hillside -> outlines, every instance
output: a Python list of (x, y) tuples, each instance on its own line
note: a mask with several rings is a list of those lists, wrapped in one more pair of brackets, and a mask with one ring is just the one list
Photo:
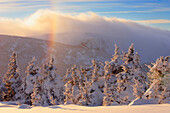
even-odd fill
[(37, 62), (40, 68), (45, 61), (46, 58), (50, 56), (49, 51), (50, 50), (53, 55), (54, 56), (56, 65), (58, 70), (58, 74), (62, 75), (65, 74), (65, 70), (74, 64), (80, 65), (85, 65), (90, 64), (91, 60), (94, 58), (100, 59), (100, 60), (104, 61), (110, 58), (111, 57), (111, 53), (110, 55), (106, 54), (106, 52), (99, 49), (92, 49), (85, 47), (82, 45), (73, 46), (59, 43), (55, 42), (54, 45), (56, 46), (52, 47), (50, 47), (47, 45), (51, 42), (48, 41), (37, 39), (25, 37), (12, 36), (0, 35), (0, 55), (1, 53), (0, 60), (0, 75), (3, 76), (7, 70), (7, 68), (9, 57), (12, 53), (12, 51), (16, 51), (18, 55), (18, 63), (22, 76), (26, 76), (25, 75), (24, 73), (29, 61), (31, 61), (31, 60), (34, 55), (37, 59)]
[[(79, 45), (83, 45), (87, 48), (92, 49), (99, 49), (106, 52), (108, 55), (113, 54), (114, 49), (114, 45), (117, 44), (120, 48), (120, 50), (127, 51), (128, 47), (132, 44), (130, 43), (134, 43), (135, 50), (138, 52), (141, 57), (141, 62), (144, 63), (149, 62), (153, 62), (160, 56), (166, 56), (170, 55), (170, 32), (168, 31), (163, 31), (156, 29), (151, 29), (154, 31), (150, 31), (149, 28), (144, 28), (144, 26), (138, 26), (142, 28), (143, 33), (141, 32), (139, 33), (134, 31), (134, 29), (129, 29), (129, 32), (127, 29), (123, 29), (122, 33), (119, 33), (115, 31), (112, 31), (111, 34), (106, 34), (86, 32), (69, 32), (56, 34), (56, 38), (54, 41), (69, 45), (77, 46)], [(47, 35), (43, 35), (35, 38), (49, 40), (49, 34), (45, 34)]]
[[(18, 62), (22, 76), (25, 76), (24, 72), (29, 62), (34, 55), (37, 58), (38, 64), (41, 68), (45, 61), (50, 55), (49, 53), (52, 53), (56, 61), (55, 62), (58, 69), (58, 74), (63, 75), (65, 74), (65, 70), (70, 67), (74, 64), (79, 65), (88, 65), (90, 64), (92, 59), (96, 59), (103, 62), (110, 59), (114, 53), (114, 45), (115, 43), (119, 46), (121, 50), (126, 51), (133, 41), (134, 43), (135, 49), (139, 54), (141, 57), (141, 62), (144, 63), (154, 62), (159, 56), (166, 56), (170, 55), (170, 40), (167, 36), (161, 39), (161, 38), (156, 37), (156, 39), (150, 38), (151, 39), (146, 39), (146, 37), (142, 38), (133, 38), (127, 37), (123, 42), (117, 38), (114, 37), (112, 38), (107, 37), (103, 38), (104, 36), (99, 34), (91, 33), (64, 33), (56, 35), (56, 37), (55, 42), (48, 41), (49, 35), (45, 35), (40, 37), (33, 38), (25, 37), (14, 36), (0, 35), (0, 54), (1, 52), (0, 60), (1, 64), (0, 65), (0, 75), (3, 76), (7, 70), (7, 67), (10, 54), (11, 55), (12, 51), (16, 51), (18, 55)], [(53, 47), (49, 46), (53, 43)]]

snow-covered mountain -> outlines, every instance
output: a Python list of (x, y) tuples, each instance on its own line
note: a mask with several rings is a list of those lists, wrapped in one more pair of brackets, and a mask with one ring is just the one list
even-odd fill
[(73, 32), (74, 33), (65, 33), (57, 34), (56, 37), (55, 42), (53, 42), (55, 46), (49, 48), (49, 35), (45, 35), (37, 37), (35, 37), (40, 39), (24, 37), (14, 36), (0, 35), (0, 63), (0, 74), (2, 77), (7, 70), (8, 61), (12, 51), (16, 51), (18, 54), (18, 63), (23, 76), (25, 76), (24, 73), (29, 61), (30, 61), (33, 56), (37, 57), (38, 64), (41, 68), (47, 56), (50, 56), (48, 51), (51, 50), (55, 58), (58, 70), (58, 74), (63, 75), (65, 74), (65, 70), (74, 64), (81, 65), (86, 65), (90, 64), (92, 59), (94, 58), (103, 62), (110, 59), (114, 53), (114, 45), (115, 43), (119, 46), (121, 50), (126, 51), (133, 41), (135, 49), (141, 56), (142, 63), (150, 62), (154, 62), (159, 56), (165, 56), (170, 55), (170, 37), (169, 32), (165, 32), (165, 35), (155, 36), (155, 38), (148, 38), (149, 34), (145, 37), (140, 36), (136, 34), (136, 38), (132, 37), (118, 36), (105, 36), (100, 34), (92, 33), (80, 33), (82, 32), (77, 33)]
[[(116, 33), (112, 36), (108, 35), (103, 35), (95, 33), (80, 33), (82, 32), (64, 33), (56, 34), (56, 38), (55, 41), (58, 42), (69, 45), (78, 46), (80, 45), (90, 49), (103, 50), (101, 51), (107, 52), (108, 55), (113, 54), (114, 49), (114, 45), (117, 44), (120, 49), (120, 50), (127, 51), (128, 47), (132, 44), (130, 43), (134, 43), (135, 49), (139, 54), (141, 57), (142, 63), (150, 62), (154, 62), (159, 56), (166, 56), (170, 55), (170, 32), (168, 31), (162, 31), (157, 29), (153, 29), (153, 34), (151, 34), (151, 31), (148, 31), (144, 34), (128, 31), (130, 32), (126, 33), (122, 32), (122, 35), (120, 32), (117, 36)], [(48, 40), (49, 35), (44, 35), (40, 37), (37, 38), (41, 38), (47, 40)], [(154, 33), (155, 31), (155, 35)], [(127, 37), (126, 35), (127, 33)]]
[(86, 65), (90, 64), (92, 59), (95, 58), (102, 61), (108, 60), (111, 56), (111, 54), (106, 54), (106, 52), (99, 49), (93, 48), (95, 49), (87, 48), (85, 44), (84, 46), (83, 44), (72, 46), (74, 45), (68, 45), (55, 42), (54, 43), (53, 45), (55, 45), (54, 47), (50, 47), (48, 46), (50, 42), (49, 41), (31, 38), (26, 37), (10, 36), (4, 35), (0, 35), (0, 76), (2, 77), (5, 73), (7, 70), (9, 58), (12, 53), (12, 51), (16, 51), (17, 52), (18, 60), (18, 64), (23, 77), (24, 75), (25, 77), (25, 70), (28, 65), (28, 62), (31, 61), (32, 57), (35, 56), (37, 60), (39, 67), (42, 67), (42, 65), (47, 57), (50, 57), (49, 50), (52, 52), (55, 59), (55, 63), (57, 67), (58, 71), (58, 74), (63, 75), (65, 74), (65, 70), (70, 67), (74, 64), (81, 65)]

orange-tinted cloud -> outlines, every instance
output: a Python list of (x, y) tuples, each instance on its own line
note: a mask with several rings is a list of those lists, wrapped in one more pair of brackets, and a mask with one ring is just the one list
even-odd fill
[(152, 23), (150, 24), (155, 23), (170, 23), (170, 20), (166, 20), (162, 19), (163, 20), (160, 19), (158, 20), (145, 20), (137, 21), (135, 22), (148, 23)]
[[(40, 36), (46, 34), (52, 33), (52, 29), (56, 34), (60, 33), (71, 32), (87, 32), (98, 33), (102, 34), (109, 35), (111, 32), (116, 31), (116, 35), (120, 33), (121, 35), (122, 30), (136, 29), (140, 28), (141, 29), (152, 29), (149, 27), (144, 26), (138, 24), (134, 21), (122, 19), (114, 18), (102, 17), (92, 12), (87, 13), (83, 13), (77, 14), (73, 16), (72, 14), (63, 14), (59, 12), (55, 12), (50, 10), (40, 10), (24, 19), (18, 19), (0, 18), (0, 34), (16, 35), (25, 36)], [(136, 22), (155, 23), (170, 23), (170, 20), (147, 20), (143, 21), (138, 21)], [(158, 30), (159, 29), (155, 29), (151, 28), (154, 30)], [(56, 31), (54, 31), (54, 26), (55, 28)]]

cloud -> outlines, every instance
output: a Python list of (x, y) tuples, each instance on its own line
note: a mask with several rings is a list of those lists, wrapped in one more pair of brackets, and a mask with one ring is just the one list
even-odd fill
[[(108, 49), (110, 53), (114, 47), (114, 43), (118, 44), (123, 50), (127, 50), (127, 47), (133, 42), (137, 46), (137, 50), (142, 56), (142, 60), (149, 61), (153, 59), (153, 57), (156, 58), (162, 55), (164, 56), (169, 54), (170, 49), (170, 31), (163, 30), (142, 25), (139, 24), (134, 21), (130, 20), (115, 18), (102, 17), (93, 12), (76, 14), (77, 15), (67, 14), (63, 14), (59, 12), (55, 12), (50, 10), (40, 10), (26, 18), (22, 19), (18, 19), (0, 18), (0, 34), (16, 35), (23, 36), (28, 36), (40, 38), (44, 38), (45, 34), (55, 34), (55, 41), (64, 43), (68, 44), (79, 44), (83, 40), (87, 38), (97, 38), (102, 39), (108, 41), (109, 48)], [(166, 20), (153, 20), (156, 22), (163, 22)], [(145, 21), (140, 22), (154, 22), (151, 20)], [(47, 35), (46, 39), (47, 38), (51, 38)]]
[(153, 11), (115, 11), (113, 12), (94, 12), (97, 13), (101, 14), (104, 13), (102, 14), (111, 13), (149, 13)]
[[(146, 13), (157, 12), (170, 11), (170, 9), (166, 7), (159, 7), (163, 4), (156, 3), (147, 3), (150, 1), (146, 0), (139, 0), (143, 2), (144, 3), (130, 4), (125, 2), (129, 1), (131, 3), (132, 1), (136, 1), (134, 0), (107, 0), (109, 1), (101, 0), (0, 0), (0, 13), (9, 13), (23, 12), (24, 14), (24, 11), (35, 11), (39, 9), (43, 9), (48, 8), (55, 9), (60, 11), (67, 10), (67, 12), (71, 11), (75, 11), (82, 12), (87, 11), (87, 6), (88, 8), (88, 9), (93, 10), (94, 7), (97, 11), (100, 11), (96, 9), (102, 9), (108, 7), (113, 10), (112, 7), (118, 6), (124, 8), (134, 8), (137, 10), (131, 9), (124, 9), (124, 11), (119, 11), (119, 8), (117, 8), (117, 11), (112, 11), (100, 12), (96, 12), (96, 13), (100, 14), (123, 13)], [(77, 3), (69, 5), (70, 2), (88, 2), (88, 6), (87, 4), (80, 5), (77, 5)], [(140, 8), (144, 8), (146, 7), (151, 8), (147, 10), (141, 9), (137, 9)], [(63, 2), (67, 3), (67, 5), (64, 5)], [(93, 2), (92, 4), (90, 3)], [(153, 2), (153, 0), (151, 1)], [(155, 8), (156, 7), (158, 8)]]
[[(48, 10), (40, 10), (36, 12), (28, 17), (24, 19), (18, 19), (0, 18), (0, 34), (18, 35), (23, 36), (36, 36), (50, 33), (55, 30), (55, 33), (74, 32), (91, 32), (105, 34), (109, 34), (114, 30), (121, 33), (120, 29), (119, 31), (116, 26), (123, 27), (123, 29), (127, 28), (128, 29), (133, 29), (133, 27), (138, 27), (142, 29), (146, 27), (148, 29), (151, 27), (142, 26), (138, 24), (131, 20), (120, 19), (116, 18), (112, 18), (102, 17), (93, 12), (76, 14), (73, 15), (68, 13), (69, 14), (64, 14), (59, 12), (55, 12), (47, 9)], [(135, 22), (146, 23), (170, 23), (170, 20), (143, 20), (145, 21), (140, 20), (142, 21), (137, 21)], [(155, 29), (151, 28), (156, 31), (159, 29)]]
[(162, 19), (158, 20), (145, 20), (137, 21), (135, 22), (148, 23), (152, 23), (150, 24), (157, 23), (170, 23), (170, 20), (163, 20), (165, 19), (161, 20)]
[(153, 11), (157, 12), (161, 12), (170, 11), (170, 8), (168, 8), (164, 7), (164, 8), (153, 9)]
[(49, 0), (23, 0), (25, 1), (21, 0), (1, 0), (0, 3), (0, 11), (1, 13), (12, 12), (16, 12), (31, 11), (36, 10), (38, 9), (51, 7), (50, 2), (49, 4)]

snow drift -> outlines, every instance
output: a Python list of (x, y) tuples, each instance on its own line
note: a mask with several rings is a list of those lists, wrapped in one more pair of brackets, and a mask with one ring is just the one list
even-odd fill
[(98, 113), (117, 113), (169, 113), (170, 107), (170, 105), (169, 104), (151, 105), (144, 105), (126, 106), (108, 106), (92, 107), (73, 105), (60, 105), (49, 107), (31, 107), (26, 105), (16, 106), (18, 105), (13, 105), (6, 103), (0, 103), (0, 108), (2, 113), (24, 113), (31, 113), (29, 112), (36, 113), (48, 113), (46, 112), (55, 113), (57, 112), (62, 113), (95, 113), (95, 112)]

